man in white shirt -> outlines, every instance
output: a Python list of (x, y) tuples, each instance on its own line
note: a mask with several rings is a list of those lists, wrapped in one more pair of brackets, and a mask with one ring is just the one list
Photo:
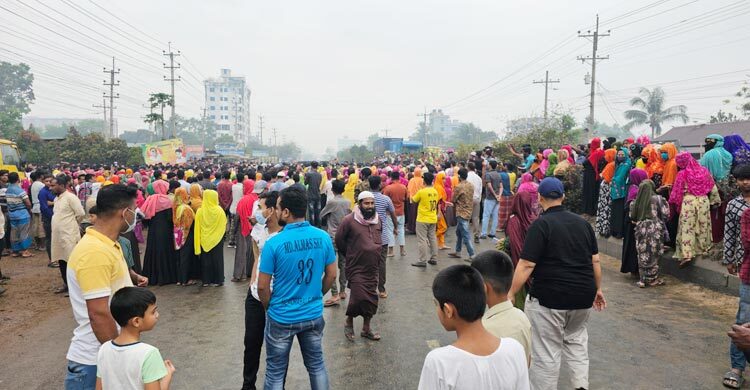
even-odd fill
[(516, 340), (509, 338), (498, 339), (485, 329), (481, 320), (486, 304), (483, 279), (476, 269), (466, 265), (454, 265), (440, 271), (433, 281), (432, 289), (438, 317), (445, 330), (456, 332), (457, 339), (453, 344), (432, 350), (425, 359), (418, 388), (422, 390), (461, 389), (526, 390), (530, 388), (526, 357), (523, 348)]
[(481, 201), (483, 181), (481, 177), (476, 172), (476, 166), (473, 162), (469, 162), (467, 166), (469, 173), (468, 171), (467, 181), (472, 184), (474, 191), (472, 200), (473, 204), (471, 221), (474, 238), (474, 243), (479, 243), (479, 235), (481, 231), (481, 223), (480, 219)]

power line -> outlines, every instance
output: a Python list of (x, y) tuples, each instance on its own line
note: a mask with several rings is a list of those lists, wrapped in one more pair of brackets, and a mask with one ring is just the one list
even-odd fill
[(560, 83), (560, 79), (554, 80), (549, 80), (549, 71), (545, 71), (545, 80), (533, 81), (533, 84), (545, 84), (544, 105), (544, 120), (546, 124), (548, 117), (548, 88), (550, 83)]

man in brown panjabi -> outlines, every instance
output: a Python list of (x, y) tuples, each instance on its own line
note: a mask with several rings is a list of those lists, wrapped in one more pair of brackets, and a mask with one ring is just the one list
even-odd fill
[(351, 292), (346, 314), (345, 335), (349, 341), (354, 341), (353, 321), (355, 317), (362, 316), (364, 321), (360, 336), (372, 340), (380, 340), (380, 334), (371, 330), (370, 321), (377, 311), (378, 301), (378, 285), (380, 253), (382, 245), (382, 223), (376, 214), (374, 195), (368, 191), (363, 191), (358, 196), (358, 204), (352, 213), (344, 217), (339, 226), (335, 238), (335, 244), (340, 255), (345, 258), (345, 267), (346, 279)]

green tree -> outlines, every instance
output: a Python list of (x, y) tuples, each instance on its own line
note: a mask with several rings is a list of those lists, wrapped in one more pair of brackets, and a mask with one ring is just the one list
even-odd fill
[(292, 142), (288, 142), (278, 146), (277, 149), (277, 154), (280, 160), (290, 161), (291, 160), (298, 160), (302, 152), (300, 148), (296, 143)]
[(30, 72), (30, 68), (27, 64), (21, 63), (15, 65), (4, 61), (0, 63), (0, 111), (6, 112), (9, 110), (16, 110), (22, 114), (26, 114), (30, 111), (29, 104), (33, 103), (35, 98), (33, 91), (33, 83), (34, 77)]
[(736, 122), (742, 119), (736, 115), (732, 113), (727, 113), (722, 110), (719, 110), (716, 115), (711, 115), (709, 122), (712, 123), (719, 123)]
[(648, 124), (651, 130), (651, 137), (653, 138), (661, 134), (662, 130), (662, 125), (664, 122), (679, 121), (686, 124), (689, 119), (686, 113), (687, 107), (683, 105), (673, 106), (665, 109), (665, 94), (661, 87), (657, 87), (652, 90), (645, 88), (641, 88), (639, 92), (640, 96), (635, 97), (630, 100), (630, 105), (636, 109), (626, 110), (623, 116), (630, 121), (623, 126), (627, 131), (637, 126)]
[(477, 127), (472, 123), (462, 123), (459, 127), (448, 141), (448, 145), (459, 145), (463, 143), (474, 144), (487, 144), (495, 141), (499, 138), (496, 133), (489, 131), (484, 131)]
[(746, 118), (750, 118), (750, 88), (746, 82), (736, 94), (736, 96), (742, 99), (746, 99), (746, 102), (741, 103), (740, 108), (745, 116)]
[(368, 148), (373, 149), (374, 149), (375, 142), (379, 140), (381, 138), (377, 132), (368, 136), (366, 140), (366, 144)]
[(0, 131), (2, 138), (11, 139), (15, 139), (19, 133), (23, 128), (21, 121), (22, 116), (21, 112), (15, 109), (10, 109), (6, 111), (0, 110)]
[(146, 115), (145, 123), (151, 123), (159, 121), (161, 126), (161, 136), (162, 140), (166, 138), (166, 134), (164, 124), (164, 110), (165, 106), (173, 106), (173, 101), (172, 96), (166, 93), (152, 93), (148, 101), (152, 109), (156, 108), (160, 108), (161, 112), (158, 114), (151, 113)]

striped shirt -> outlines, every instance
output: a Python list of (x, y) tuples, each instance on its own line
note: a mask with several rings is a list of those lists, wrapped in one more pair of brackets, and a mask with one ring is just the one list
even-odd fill
[(9, 184), (5, 195), (8, 207), (9, 216), (11, 220), (20, 220), (30, 218), (29, 214), (24, 201), (29, 199), (27, 193), (21, 187), (16, 184)]
[[(383, 226), (385, 227), (387, 223), (387, 218), (391, 218), (389, 212), (395, 212), (395, 209), (393, 203), (389, 197), (384, 195), (378, 191), (372, 191), (374, 195), (375, 199), (375, 209)], [(392, 231), (389, 238), (388, 229), (383, 228), (381, 233), (382, 245), (386, 245), (393, 239), (392, 235)]]

